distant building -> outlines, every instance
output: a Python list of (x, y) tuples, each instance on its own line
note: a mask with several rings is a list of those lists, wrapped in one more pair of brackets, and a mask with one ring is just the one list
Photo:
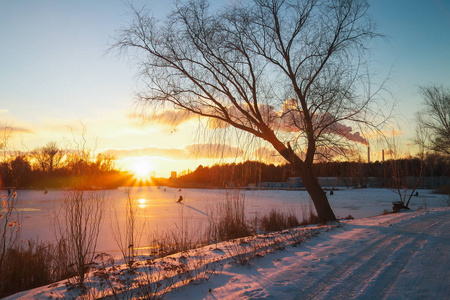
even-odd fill
[(257, 187), (262, 188), (279, 189), (300, 188), (304, 187), (304, 186), (300, 178), (301, 177), (290, 177), (285, 181), (287, 182), (259, 182), (257, 183)]
[(289, 185), (290, 188), (300, 188), (304, 187), (304, 186), (300, 177), (288, 177), (287, 181), (286, 181)]
[(174, 179), (177, 178), (177, 172), (176, 171), (172, 171), (171, 174), (170, 178)]

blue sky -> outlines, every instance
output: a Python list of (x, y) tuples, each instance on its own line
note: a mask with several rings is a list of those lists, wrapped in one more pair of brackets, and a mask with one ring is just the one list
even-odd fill
[(378, 31), (386, 35), (387, 41), (379, 41), (373, 51), (374, 66), (380, 66), (385, 75), (391, 69), (387, 86), (398, 103), (397, 113), (402, 115), (400, 125), (407, 134), (414, 129), (413, 114), (421, 109), (421, 98), (418, 90), (420, 85), (439, 84), (450, 87), (450, 1), (438, 0), (421, 1), (417, 0), (401, 0), (383, 1), (371, 1), (371, 11), (378, 25)]
[[(16, 148), (20, 150), (24, 147), (32, 149), (53, 140), (59, 141), (63, 136), (70, 137), (69, 126), (80, 131), (80, 120), (88, 127), (88, 137), (99, 137), (98, 150), (124, 148), (158, 147), (167, 149), (184, 147), (192, 143), (192, 136), (179, 128), (177, 132), (168, 135), (167, 129), (138, 126), (138, 121), (128, 117), (133, 111), (133, 96), (137, 85), (133, 67), (126, 59), (106, 53), (110, 39), (116, 30), (130, 22), (127, 1), (115, 0), (87, 1), (51, 0), (0, 0), (0, 129), (5, 124), (25, 130), (16, 134)], [(450, 85), (450, 1), (446, 0), (379, 0), (371, 2), (370, 12), (378, 23), (378, 31), (386, 35), (387, 40), (378, 40), (372, 47), (372, 67), (379, 75), (374, 79), (381, 81), (390, 73), (387, 87), (398, 104), (399, 123), (407, 138), (413, 128), (413, 114), (420, 109), (421, 100), (418, 90), (419, 85), (435, 84)], [(171, 1), (140, 1), (132, 1), (138, 7), (146, 4), (158, 15), (164, 15)], [(179, 161), (173, 161), (173, 167), (188, 168)]]

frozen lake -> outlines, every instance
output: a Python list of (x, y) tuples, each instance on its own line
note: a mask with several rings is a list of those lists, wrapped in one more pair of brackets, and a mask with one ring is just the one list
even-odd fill
[[(138, 219), (144, 229), (141, 240), (141, 245), (146, 245), (153, 233), (169, 233), (183, 228), (193, 232), (204, 232), (208, 225), (208, 217), (214, 217), (217, 202), (225, 198), (226, 190), (202, 189), (183, 189), (162, 187), (159, 189), (155, 187), (135, 187), (130, 189), (131, 195), (137, 205)], [(58, 190), (51, 190), (45, 195), (43, 191), (27, 190), (20, 190), (19, 195), (19, 203), (18, 208), (22, 215), (22, 239), (38, 239), (42, 241), (53, 241), (55, 237), (52, 225), (54, 218), (58, 211), (59, 201), (63, 196), (64, 191)], [(369, 217), (381, 214), (385, 209), (392, 211), (392, 202), (399, 200), (399, 196), (389, 189), (343, 189), (334, 191), (334, 195), (328, 195), (330, 203), (337, 217), (342, 218), (351, 215), (355, 218)], [(243, 190), (239, 193), (244, 196), (246, 217), (250, 218), (263, 215), (273, 209), (283, 212), (294, 212), (301, 222), (303, 211), (308, 211), (312, 204), (306, 191), (268, 190)], [(126, 187), (115, 190), (102, 191), (107, 199), (102, 228), (100, 233), (98, 250), (114, 254), (118, 253), (117, 246), (112, 234), (112, 229), (117, 224), (116, 211), (119, 224), (123, 224), (125, 216), (126, 198)], [(419, 195), (412, 198), (410, 208), (415, 210), (420, 207), (427, 208), (448, 206), (448, 199), (443, 195), (434, 194), (429, 190), (419, 190)], [(184, 199), (183, 204), (177, 204), (176, 200), (181, 195)], [(7, 191), (0, 191), (3, 196)]]

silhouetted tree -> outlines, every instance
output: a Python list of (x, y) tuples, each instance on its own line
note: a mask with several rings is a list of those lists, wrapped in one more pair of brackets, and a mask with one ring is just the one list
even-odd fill
[(417, 131), (416, 143), (425, 149), (442, 153), (450, 156), (450, 90), (441, 86), (434, 85), (420, 88), (424, 103), (425, 108), (416, 114), (418, 126)]
[(46, 146), (33, 150), (32, 153), (33, 156), (36, 160), (42, 171), (46, 171), (53, 172), (54, 168), (58, 166), (62, 159), (64, 155), (62, 150), (58, 148), (56, 142), (49, 142)]
[(352, 125), (377, 126), (376, 109), (380, 107), (371, 94), (364, 58), (369, 41), (377, 36), (374, 32), (374, 23), (367, 13), (369, 4), (364, 0), (328, 1), (306, 0), (302, 1), (257, 0), (240, 2), (210, 13), (208, 3), (204, 1), (177, 2), (174, 12), (167, 16), (165, 22), (159, 22), (141, 10), (135, 10), (135, 21), (118, 35), (114, 47), (124, 51), (133, 50), (142, 69), (141, 73), (148, 89), (139, 96), (143, 103), (162, 104), (208, 118), (211, 128), (234, 127), (266, 141), (287, 161), (302, 180), (313, 201), (319, 217), (324, 222), (336, 219), (324, 192), (318, 183), (312, 168), (313, 162), (318, 155), (328, 158), (336, 153), (344, 155), (350, 140), (365, 143), (364, 139), (357, 133), (352, 133)]

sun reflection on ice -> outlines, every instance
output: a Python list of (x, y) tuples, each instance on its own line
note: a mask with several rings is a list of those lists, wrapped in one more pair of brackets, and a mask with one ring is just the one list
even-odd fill
[(140, 208), (144, 208), (148, 205), (145, 204), (147, 204), (147, 200), (144, 198), (140, 198), (138, 201), (138, 205)]

